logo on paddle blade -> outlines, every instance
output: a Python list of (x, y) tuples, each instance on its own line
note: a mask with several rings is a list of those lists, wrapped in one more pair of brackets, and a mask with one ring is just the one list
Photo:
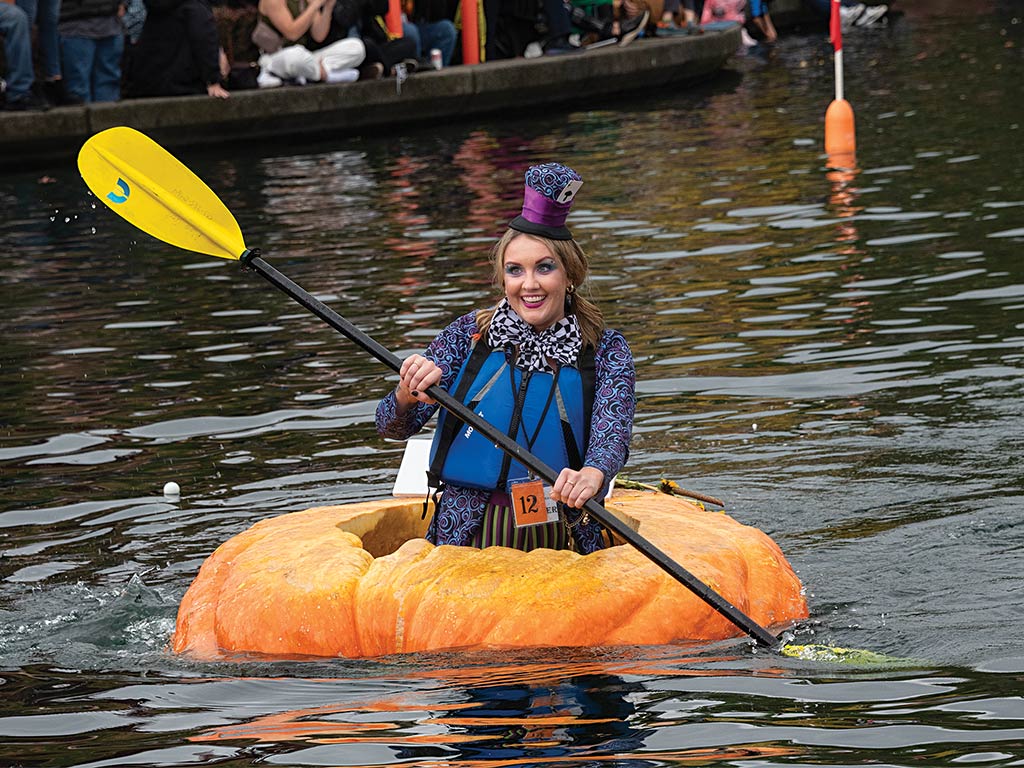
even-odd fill
[(119, 204), (126, 202), (131, 192), (128, 184), (123, 179), (119, 178), (116, 185), (120, 188), (122, 194), (118, 194), (115, 192), (108, 192), (107, 197), (112, 203)]

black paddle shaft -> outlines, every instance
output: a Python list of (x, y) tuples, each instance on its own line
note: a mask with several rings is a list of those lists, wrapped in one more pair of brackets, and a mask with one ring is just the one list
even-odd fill
[[(637, 549), (654, 563), (763, 646), (772, 647), (777, 643), (777, 638), (649, 542), (624, 524), (603, 506), (591, 497), (583, 507), (605, 526)], [(246, 250), (240, 257), (240, 261), (395, 372), (400, 372), (402, 360), (322, 302), (314, 297), (260, 257), (257, 250)], [(454, 416), (482, 433), (504, 452), (531, 470), (551, 486), (556, 482), (557, 472), (508, 436), (461, 403), (441, 387), (434, 385), (425, 392)]]

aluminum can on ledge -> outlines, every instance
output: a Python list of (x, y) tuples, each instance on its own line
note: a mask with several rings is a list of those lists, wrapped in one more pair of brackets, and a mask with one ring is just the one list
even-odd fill
[(440, 49), (434, 48), (430, 50), (430, 58), (431, 64), (435, 70), (441, 70), (443, 66), (442, 53)]

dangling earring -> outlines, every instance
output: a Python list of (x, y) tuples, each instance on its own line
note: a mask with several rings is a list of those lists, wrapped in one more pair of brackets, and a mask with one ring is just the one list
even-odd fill
[(565, 314), (572, 314), (574, 307), (574, 299), (575, 285), (570, 284), (566, 290), (565, 305)]

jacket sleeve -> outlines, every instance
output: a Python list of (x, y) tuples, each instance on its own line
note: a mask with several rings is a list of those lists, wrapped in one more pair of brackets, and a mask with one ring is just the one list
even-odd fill
[(595, 388), (595, 399), (592, 412), (590, 433), (584, 464), (599, 469), (604, 473), (606, 486), (623, 467), (628, 459), (632, 428), (636, 405), (635, 388), (635, 370), (631, 351), (624, 337), (618, 331), (606, 330), (595, 356), (596, 377)]
[[(460, 318), (443, 330), (428, 347), (424, 354), (442, 369), (441, 387), (450, 392), (461, 369), (470, 352), (473, 334), (477, 332), (474, 312)], [(395, 394), (393, 389), (379, 403), (376, 412), (376, 429), (382, 437), (398, 440), (405, 440), (418, 432), (429, 420), (438, 408), (436, 404), (419, 403), (399, 417)]]

